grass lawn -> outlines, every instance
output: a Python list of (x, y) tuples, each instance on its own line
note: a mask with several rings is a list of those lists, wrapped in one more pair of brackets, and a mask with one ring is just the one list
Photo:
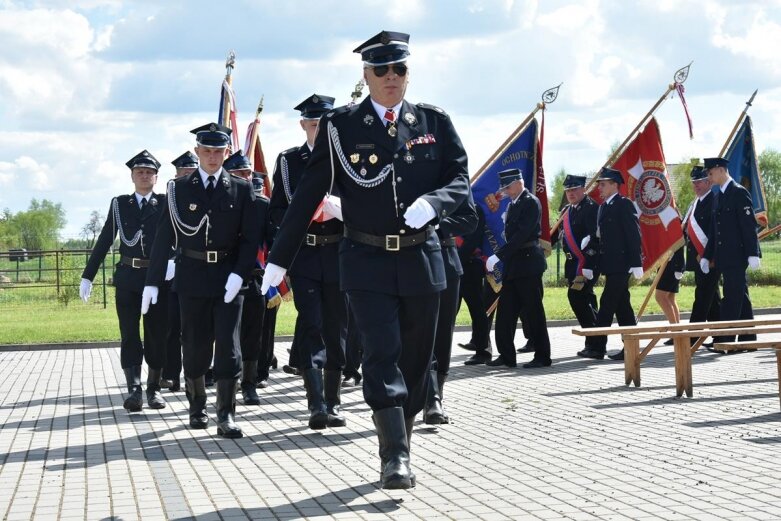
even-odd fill
[[(60, 304), (54, 299), (45, 299), (0, 301), (0, 344), (26, 344), (95, 341), (119, 341), (119, 331), (113, 301), (113, 290), (110, 290), (109, 303), (106, 309), (99, 303), (86, 305), (77, 300), (66, 307)], [(574, 318), (567, 301), (566, 288), (546, 288), (544, 302), (548, 319), (570, 319)], [(781, 286), (752, 286), (750, 290), (753, 306), (757, 308), (776, 307), (781, 303)], [(292, 335), (296, 313), (293, 302), (284, 302), (277, 319), (277, 335)], [(690, 311), (692, 302), (694, 287), (684, 286), (678, 296), (678, 302), (682, 311)], [(632, 292), (632, 302), (636, 312), (647, 291), (647, 287), (633, 287)], [(463, 306), (456, 323), (467, 326), (470, 322), (467, 307)], [(660, 312), (653, 298), (645, 314), (654, 314)], [(601, 288), (597, 288), (597, 294), (601, 294)]]

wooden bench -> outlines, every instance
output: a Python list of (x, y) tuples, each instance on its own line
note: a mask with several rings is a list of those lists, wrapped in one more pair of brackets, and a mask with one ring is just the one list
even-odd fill
[(734, 351), (750, 349), (771, 349), (775, 351), (777, 366), (777, 370), (779, 390), (779, 403), (781, 407), (781, 340), (777, 341), (762, 341), (740, 342), (735, 342), (715, 343), (713, 348), (725, 351)]
[[(702, 345), (708, 336), (771, 333), (781, 333), (781, 318), (712, 322), (703, 322), (655, 325), (651, 326), (624, 326), (604, 328), (573, 328), (572, 333), (579, 336), (619, 335), (623, 337), (625, 358), (624, 367), (626, 385), (634, 384), (640, 387), (640, 364), (661, 339), (672, 338), (674, 342), (676, 382), (677, 397), (685, 394), (689, 397), (693, 396), (691, 361), (692, 356)], [(640, 340), (650, 340), (641, 351)]]

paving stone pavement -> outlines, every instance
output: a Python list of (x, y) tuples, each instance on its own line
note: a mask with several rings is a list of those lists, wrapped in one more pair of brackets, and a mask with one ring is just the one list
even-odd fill
[[(168, 408), (129, 414), (122, 408), (124, 383), (117, 349), (74, 349), (0, 352), (0, 516), (4, 519), (187, 519), (208, 520), (333, 518), (340, 519), (781, 519), (781, 425), (775, 356), (769, 351), (723, 356), (698, 351), (693, 361), (694, 398), (676, 398), (672, 347), (655, 348), (642, 366), (643, 388), (624, 387), (622, 363), (579, 359), (575, 354), (582, 343), (566, 326), (550, 329), (554, 366), (535, 370), (462, 366), (469, 353), (454, 346), (452, 371), (445, 389), (445, 405), (453, 423), (436, 429), (417, 423), (413, 436), (412, 462), (419, 484), (412, 491), (384, 491), (377, 488), (379, 459), (371, 415), (357, 387), (342, 393), (348, 427), (316, 432), (307, 429), (304, 391), (299, 379), (275, 370), (260, 407), (237, 406), (244, 439), (228, 441), (217, 437), (214, 422), (207, 431), (188, 429), (185, 394), (165, 392)], [(277, 357), (285, 361), (287, 343), (277, 343)], [(209, 411), (213, 419), (214, 389), (210, 390)], [(466, 342), (468, 334), (457, 332), (455, 342)]]

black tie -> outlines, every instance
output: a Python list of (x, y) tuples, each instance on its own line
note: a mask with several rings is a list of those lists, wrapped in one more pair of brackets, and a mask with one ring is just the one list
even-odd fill
[(207, 181), (206, 192), (210, 199), (212, 195), (215, 187), (214, 185), (215, 181), (215, 177), (213, 175), (209, 175), (207, 179)]
[(140, 203), (140, 207), (142, 213), (145, 208), (147, 203), (146, 198), (142, 198), (141, 202)]

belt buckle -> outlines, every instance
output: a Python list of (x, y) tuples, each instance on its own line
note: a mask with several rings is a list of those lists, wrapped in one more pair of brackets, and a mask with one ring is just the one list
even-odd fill
[(141, 268), (141, 266), (137, 264), (137, 260), (138, 261), (142, 260), (137, 258), (132, 258), (131, 265), (131, 267), (137, 269)]
[(568, 253), (565, 254), (567, 259), (570, 260), (574, 259), (573, 258), (572, 254), (568, 252)]
[(216, 251), (206, 251), (206, 262), (209, 263), (217, 263), (218, 261), (218, 252)]
[(400, 235), (385, 235), (385, 251), (400, 251)]
[(317, 244), (317, 236), (314, 234), (306, 234), (306, 245), (309, 246), (316, 246)]

